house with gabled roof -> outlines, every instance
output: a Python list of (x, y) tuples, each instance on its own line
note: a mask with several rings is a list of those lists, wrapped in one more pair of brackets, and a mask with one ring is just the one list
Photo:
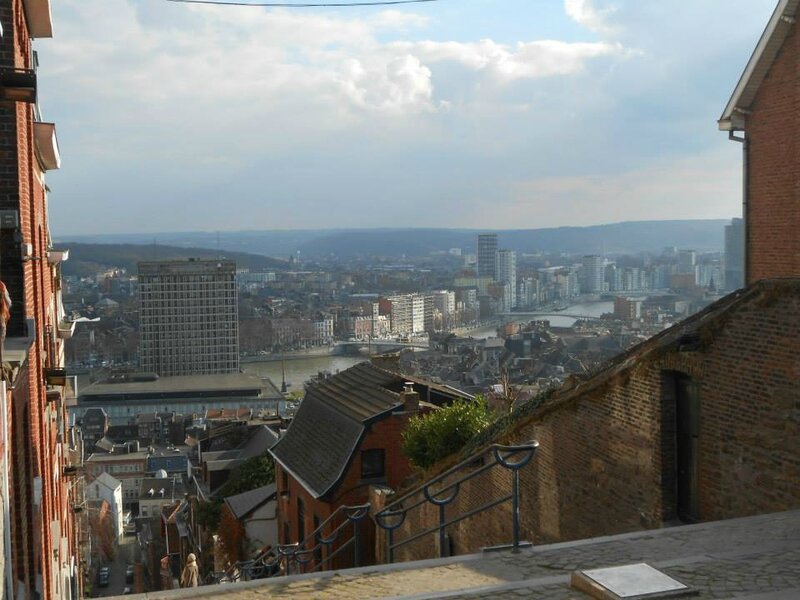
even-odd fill
[(87, 500), (92, 501), (100, 501), (104, 500), (108, 502), (110, 509), (112, 526), (117, 540), (122, 539), (123, 531), (123, 506), (122, 485), (121, 481), (115, 478), (107, 472), (103, 472), (90, 483), (85, 486), (85, 495)]
[[(341, 506), (362, 504), (367, 501), (370, 485), (382, 485), (397, 488), (411, 475), (411, 465), (401, 450), (402, 433), (411, 417), (459, 399), (472, 399), (470, 395), (453, 388), (402, 375), (367, 362), (355, 366), (309, 386), (292, 424), (284, 436), (269, 450), (276, 463), (276, 479), (278, 495), (279, 541), (283, 544), (301, 542)], [(373, 525), (366, 518), (362, 523), (361, 555), (344, 557), (338, 565), (369, 564), (374, 561)]]
[(776, 7), (719, 120), (719, 129), (729, 132), (729, 138), (742, 143), (744, 176), (743, 211), (745, 234), (745, 284), (751, 284), (761, 278), (800, 276), (800, 192), (800, 145), (797, 138), (800, 131), (800, 88), (798, 81), (800, 38), (796, 22), (800, 8), (800, 0), (779, 0)]
[(275, 547), (278, 543), (278, 524), (276, 484), (272, 483), (251, 490), (224, 498), (220, 520), (219, 536), (222, 540), (227, 559), (231, 563), (248, 558), (267, 547)]

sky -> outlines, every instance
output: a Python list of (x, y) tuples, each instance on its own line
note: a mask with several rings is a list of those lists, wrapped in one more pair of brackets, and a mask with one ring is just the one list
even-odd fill
[(510, 229), (599, 224), (635, 220), (729, 218), (741, 213), (741, 147), (717, 129), (717, 121), (774, 7), (777, 0), (449, 0), (389, 7), (304, 9), (203, 6), (157, 0), (55, 0), (52, 4), (55, 37), (34, 42), (39, 55), (39, 97), (44, 119), (56, 123), (63, 167), (48, 174), (50, 222), (54, 235), (371, 227), (449, 227)]

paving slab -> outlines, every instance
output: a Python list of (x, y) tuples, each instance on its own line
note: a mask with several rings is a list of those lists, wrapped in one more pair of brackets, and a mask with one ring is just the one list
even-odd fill
[(372, 598), (414, 600), (428, 598), (517, 600), (524, 597), (558, 600), (587, 600), (588, 596), (568, 586), (572, 571), (619, 566), (645, 562), (697, 590), (699, 599), (735, 598), (780, 598), (779, 594), (788, 592), (787, 598), (800, 598), (791, 594), (800, 587), (800, 510), (781, 513), (640, 532), (530, 548), (517, 553), (499, 552), (303, 575), (141, 595), (146, 599), (195, 598), (229, 600), (271, 599), (324, 600)]

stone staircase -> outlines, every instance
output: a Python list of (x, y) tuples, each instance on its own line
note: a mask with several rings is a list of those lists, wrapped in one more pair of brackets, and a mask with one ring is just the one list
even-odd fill
[(731, 520), (668, 528), (522, 549), (515, 553), (508, 550), (421, 561), (284, 577), (141, 595), (148, 598), (218, 598), (222, 600), (277, 599), (308, 600), (377, 598), (410, 599), (435, 598), (465, 599), (488, 598), (500, 600), (526, 598), (561, 599), (585, 599), (589, 596), (569, 586), (571, 574), (577, 570), (645, 562), (691, 587), (699, 598), (742, 598), (764, 600), (800, 598), (800, 510)]

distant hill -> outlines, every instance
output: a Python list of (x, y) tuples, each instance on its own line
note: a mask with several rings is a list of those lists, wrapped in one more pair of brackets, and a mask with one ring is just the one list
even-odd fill
[(204, 248), (190, 248), (155, 245), (119, 244), (88, 244), (73, 242), (65, 242), (64, 246), (70, 250), (69, 259), (62, 264), (64, 275), (84, 277), (91, 276), (104, 269), (121, 266), (134, 275), (137, 271), (137, 263), (141, 261), (158, 260), (173, 260), (193, 258), (206, 259), (214, 259), (223, 258), (235, 260), (238, 268), (248, 268), (252, 270), (280, 270), (288, 268), (288, 262), (265, 256), (224, 250), (220, 252)]
[[(650, 221), (628, 222), (592, 226), (518, 230), (486, 230), (431, 228), (320, 230), (164, 233), (157, 236), (159, 244), (167, 244), (176, 250), (195, 251), (199, 247), (220, 247), (228, 254), (238, 252), (288, 258), (298, 252), (304, 257), (315, 258), (329, 257), (350, 258), (359, 256), (410, 257), (456, 248), (474, 252), (477, 232), (498, 233), (500, 247), (527, 253), (542, 251), (576, 254), (657, 252), (669, 245), (701, 251), (723, 250), (724, 226), (729, 220), (712, 220)], [(64, 241), (140, 244), (153, 243), (153, 234), (106, 234), (100, 235), (64, 237)]]

